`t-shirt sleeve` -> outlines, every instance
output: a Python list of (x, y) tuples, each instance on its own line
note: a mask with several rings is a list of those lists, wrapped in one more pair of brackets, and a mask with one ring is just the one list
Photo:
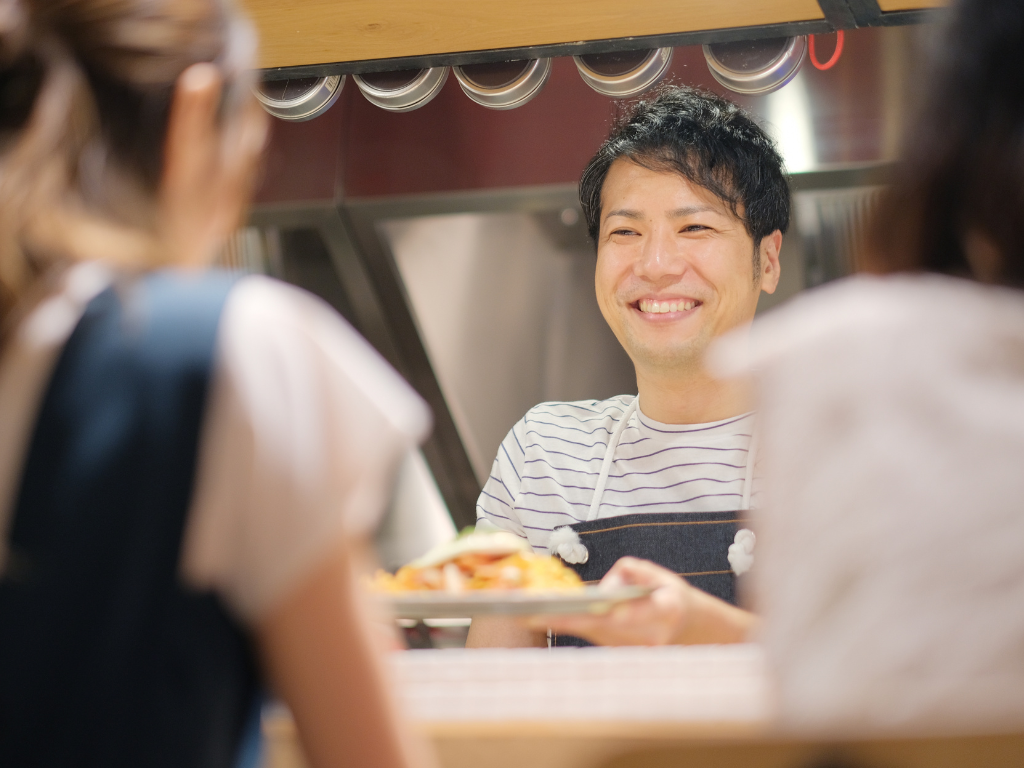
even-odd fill
[(527, 537), (514, 507), (520, 490), (524, 462), (525, 420), (520, 420), (510, 431), (501, 444), (491, 469), (490, 475), (482, 490), (477, 503), (477, 521), (492, 525), (526, 539)]
[(259, 275), (242, 279), (228, 297), (219, 327), (217, 360), (200, 449), (197, 483), (185, 536), (182, 564), (184, 578), (194, 585), (218, 591), (243, 620), (253, 621), (277, 602), (324, 558), (342, 535), (367, 536), (376, 527), (392, 489), (395, 473), (404, 456), (426, 436), (431, 422), (428, 408), (403, 380), (332, 308), (305, 292)]

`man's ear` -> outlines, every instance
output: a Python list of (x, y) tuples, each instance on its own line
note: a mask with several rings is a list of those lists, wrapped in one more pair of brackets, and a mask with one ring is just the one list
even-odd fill
[(781, 274), (779, 256), (783, 237), (781, 231), (777, 230), (762, 239), (759, 246), (760, 254), (760, 286), (762, 291), (769, 294), (775, 293)]

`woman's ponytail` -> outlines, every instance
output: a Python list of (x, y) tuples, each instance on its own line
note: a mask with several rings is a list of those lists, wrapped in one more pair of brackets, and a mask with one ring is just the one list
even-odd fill
[(212, 62), (222, 67), (226, 80), (242, 82), (241, 71), (252, 67), (253, 36), (248, 24), (229, 7), (230, 0), (0, 0), (0, 331), (13, 306), (29, 286), (56, 265), (84, 258), (102, 258), (143, 269), (153, 257), (143, 244), (154, 236), (154, 214), (170, 100), (178, 76), (193, 63)]

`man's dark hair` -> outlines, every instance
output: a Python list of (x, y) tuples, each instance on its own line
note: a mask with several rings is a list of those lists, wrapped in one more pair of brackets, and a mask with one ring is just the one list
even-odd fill
[[(893, 187), (878, 206), (872, 241), (860, 258), (860, 266), (874, 272), (929, 271), (1024, 288), (1024, 54), (1024, 5), (1018, 0), (971, 0), (954, 4), (939, 45), (935, 46), (917, 117), (909, 125)], [(987, 257), (970, 247), (981, 239), (991, 254)]]
[(663, 86), (650, 97), (636, 102), (615, 127), (583, 172), (579, 189), (580, 200), (591, 238), (596, 243), (599, 235), (603, 185), (612, 162), (624, 157), (649, 170), (675, 172), (696, 186), (707, 189), (727, 204), (743, 222), (757, 249), (762, 239), (776, 230), (786, 233), (790, 216), (790, 193), (781, 158), (772, 140), (750, 115), (735, 104), (714, 94), (688, 87)]

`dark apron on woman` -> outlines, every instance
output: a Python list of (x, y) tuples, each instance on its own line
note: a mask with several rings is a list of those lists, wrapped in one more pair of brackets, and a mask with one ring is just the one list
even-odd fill
[[(718, 512), (643, 513), (593, 519), (567, 526), (577, 533), (588, 554), (584, 563), (567, 562), (585, 582), (595, 583), (601, 580), (621, 557), (630, 556), (653, 561), (686, 579), (691, 585), (732, 604), (736, 604), (737, 580), (729, 559), (729, 547), (734, 543), (738, 529), (744, 527), (747, 510)], [(637, 406), (634, 399), (611, 436), (588, 517), (594, 518), (598, 515), (609, 469), (621, 434)], [(578, 637), (552, 634), (552, 646), (590, 646), (588, 642)], [(752, 440), (743, 502), (748, 505), (755, 446)]]
[(119, 290), (111, 287), (91, 301), (59, 357), (40, 408), (13, 511), (7, 562), (0, 580), (0, 766), (139, 768), (152, 766), (230, 768), (244, 752), (253, 761), (259, 756), (241, 748), (246, 731), (258, 738), (258, 677), (252, 642), (213, 593), (188, 589), (179, 578), (181, 543), (193, 491), (198, 448), (214, 361), (218, 319), (234, 279), (225, 275), (187, 278), (157, 273)]

